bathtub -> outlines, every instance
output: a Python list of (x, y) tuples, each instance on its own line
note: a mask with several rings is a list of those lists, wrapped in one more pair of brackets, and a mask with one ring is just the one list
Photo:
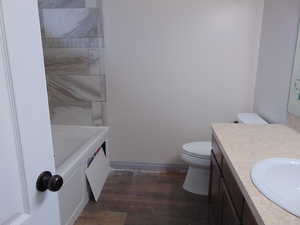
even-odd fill
[[(75, 126), (52, 125), (52, 131), (55, 159), (56, 173), (62, 176), (64, 180), (64, 184), (62, 188), (58, 193), (61, 218), (61, 225), (73, 225), (76, 220), (88, 202), (90, 197), (87, 180), (85, 175), (85, 171), (93, 156), (97, 150), (101, 148), (98, 154), (102, 154), (101, 163), (108, 167), (109, 167), (109, 161), (108, 152), (106, 146), (109, 127), (97, 127)], [(108, 174), (109, 168), (98, 172), (104, 177), (103, 184)]]

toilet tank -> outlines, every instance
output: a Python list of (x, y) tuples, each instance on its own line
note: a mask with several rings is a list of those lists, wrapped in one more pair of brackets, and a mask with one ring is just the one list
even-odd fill
[(253, 113), (241, 113), (239, 114), (238, 115), (238, 121), (239, 123), (248, 124), (268, 124), (268, 122), (267, 122), (259, 116), (257, 114)]

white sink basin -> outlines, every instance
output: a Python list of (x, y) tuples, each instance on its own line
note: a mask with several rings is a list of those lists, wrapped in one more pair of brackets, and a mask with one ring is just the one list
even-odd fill
[(300, 160), (296, 159), (282, 158), (272, 158), (260, 162), (255, 165), (252, 170), (251, 175), (252, 181), (263, 194), (272, 201), (284, 209), (293, 214), (300, 217)]

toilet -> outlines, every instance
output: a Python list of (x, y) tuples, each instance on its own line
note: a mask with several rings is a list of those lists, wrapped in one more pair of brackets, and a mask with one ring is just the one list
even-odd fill
[[(200, 142), (193, 142), (182, 145), (182, 152), (181, 157), (189, 166), (187, 174), (184, 181), (183, 188), (187, 191), (200, 195), (208, 195), (209, 181), (210, 158), (212, 146), (211, 148), (211, 142), (202, 141)], [(269, 124), (255, 113), (241, 113), (237, 115), (239, 123), (248, 124)]]

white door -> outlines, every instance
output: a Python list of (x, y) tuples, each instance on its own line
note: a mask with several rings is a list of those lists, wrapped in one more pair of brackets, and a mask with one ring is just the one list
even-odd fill
[(37, 191), (36, 182), (39, 175), (44, 171), (55, 172), (53, 148), (52, 144), (45, 76), (38, 11), (37, 0), (0, 0), (0, 122), (0, 225), (60, 225), (57, 193), (48, 190), (44, 192)]

